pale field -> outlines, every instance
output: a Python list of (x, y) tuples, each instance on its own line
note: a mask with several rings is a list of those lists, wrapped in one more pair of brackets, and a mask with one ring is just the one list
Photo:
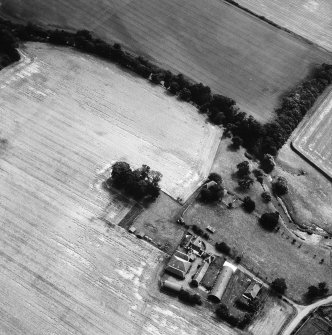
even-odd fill
[(96, 0), (92, 1), (82, 0), (3, 0), (0, 12), (25, 21), (31, 21), (54, 27), (73, 29), (90, 29), (106, 41), (118, 41), (137, 53), (146, 55), (162, 66), (182, 73), (199, 82), (209, 85), (213, 91), (229, 96), (235, 99), (242, 110), (253, 115), (263, 123), (272, 118), (274, 109), (279, 103), (280, 95), (302, 81), (314, 65), (332, 61), (332, 56), (252, 16), (237, 8), (219, 0), (171, 0), (167, 1), (155, 0), (126, 1), (114, 0)]
[(287, 321), (292, 315), (293, 311), (292, 307), (279, 299), (268, 296), (268, 297), (262, 310), (254, 321), (252, 325), (250, 325), (249, 330), (254, 335), (278, 335), (283, 327)]
[(297, 132), (296, 136), (292, 143), (296, 150), (306, 157), (311, 162), (325, 173), (332, 178), (332, 88), (323, 100), (314, 110), (310, 118), (306, 119)]
[(241, 5), (260, 15), (264, 16), (274, 22), (296, 33), (325, 48), (330, 51), (332, 51), (332, 22), (331, 18), (332, 12), (332, 2), (328, 0), (248, 0), (235, 0)]
[(117, 160), (126, 160), (135, 167), (146, 164), (163, 174), (161, 185), (162, 189), (175, 198), (179, 196), (185, 200), (209, 172), (219, 141), (221, 130), (205, 122), (203, 116), (199, 115), (194, 107), (167, 95), (161, 87), (152, 86), (144, 80), (124, 72), (120, 68), (92, 57), (88, 57), (68, 49), (55, 48), (41, 44), (27, 44), (27, 53), (36, 59), (29, 65), (11, 69), (1, 87), (2, 102), (0, 109), (4, 125), (2, 136), (9, 141), (9, 146), (14, 145), (19, 157), (21, 153), (30, 152), (25, 162), (34, 165), (43, 171), (54, 165), (57, 179), (73, 185), (84, 173), (91, 172)]
[[(71, 52), (36, 44), (29, 44), (26, 51), (35, 57), (33, 62), (26, 58), (23, 62), (1, 73), (1, 136), (9, 141), (1, 147), (0, 166), (0, 219), (0, 334), (20, 335), (71, 334), (101, 334), (194, 335), (212, 334), (237, 335), (236, 331), (214, 321), (212, 313), (201, 307), (195, 308), (184, 305), (177, 300), (159, 292), (158, 277), (163, 265), (165, 254), (144, 241), (137, 239), (117, 226), (110, 227), (100, 220), (105, 214), (105, 209), (111, 207), (110, 223), (118, 223), (126, 209), (117, 205), (116, 199), (101, 188), (101, 180), (114, 156), (112, 140), (120, 146), (124, 140), (110, 137), (116, 130), (113, 121), (120, 123), (121, 117), (114, 110), (123, 112), (125, 107), (118, 104), (119, 95), (124, 94), (125, 82), (138, 111), (141, 103), (139, 93), (143, 99), (149, 90), (156, 100), (151, 100), (165, 113), (163, 100), (174, 100), (163, 95), (159, 88), (153, 88), (113, 67)], [(169, 105), (176, 113), (189, 122), (190, 116), (174, 102)], [(109, 105), (114, 113), (111, 122), (106, 118)], [(108, 104), (97, 115), (97, 108), (102, 104)], [(185, 135), (186, 125), (180, 122), (181, 129)], [(192, 128), (197, 130), (193, 121)], [(141, 150), (142, 159), (145, 152)]]

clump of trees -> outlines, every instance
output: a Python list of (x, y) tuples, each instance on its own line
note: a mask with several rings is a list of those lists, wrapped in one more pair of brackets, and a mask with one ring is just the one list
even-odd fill
[(324, 296), (328, 293), (329, 289), (326, 282), (321, 282), (316, 286), (312, 285), (308, 287), (308, 291), (306, 292), (305, 297), (308, 302), (311, 302), (316, 299)]
[(161, 179), (162, 175), (160, 172), (151, 170), (149, 166), (143, 164), (141, 168), (133, 170), (127, 162), (118, 161), (112, 165), (112, 170), (111, 177), (106, 180), (106, 184), (113, 187), (124, 190), (125, 193), (130, 196), (137, 200), (143, 200), (149, 202), (156, 200), (160, 193), (160, 188), (159, 183)]
[(282, 196), (288, 193), (288, 185), (287, 181), (284, 177), (280, 176), (279, 176), (275, 182), (274, 182), (272, 186), (273, 190), (274, 193), (279, 196)]
[(229, 323), (231, 326), (241, 328), (239, 329), (244, 329), (248, 326), (251, 321), (253, 317), (253, 314), (247, 313), (244, 315), (242, 319), (238, 318), (233, 315), (230, 314), (228, 307), (224, 304), (220, 304), (217, 308), (215, 312), (218, 318)]
[(265, 213), (260, 217), (259, 222), (261, 226), (265, 229), (269, 231), (273, 231), (275, 229), (279, 222), (279, 213), (276, 211), (277, 212)]
[(193, 305), (201, 305), (202, 303), (201, 297), (199, 294), (195, 293), (191, 293), (186, 290), (182, 289), (181, 289), (178, 295), (179, 299), (184, 302)]
[(250, 188), (254, 182), (254, 180), (251, 176), (251, 173), (249, 161), (244, 161), (238, 164), (237, 165), (237, 170), (236, 174), (239, 179), (238, 182), (239, 187), (243, 190), (245, 191), (250, 189)]
[[(218, 201), (222, 198), (224, 192), (224, 188), (222, 184), (223, 183), (223, 179), (222, 178), (219, 174), (215, 173), (211, 173), (208, 177), (208, 183), (204, 186), (203, 187), (200, 192), (200, 200), (206, 203), (210, 203)], [(207, 186), (209, 182), (210, 182), (213, 181), (214, 183), (213, 185)]]
[(261, 167), (264, 171), (264, 172), (268, 173), (272, 172), (276, 164), (272, 155), (268, 154), (265, 154), (262, 159), (261, 162)]
[(243, 207), (248, 213), (252, 213), (255, 210), (256, 206), (254, 201), (248, 196), (246, 198), (245, 196), (243, 203)]
[(287, 289), (287, 286), (284, 278), (276, 278), (271, 284), (271, 290), (276, 293), (279, 294), (283, 295)]

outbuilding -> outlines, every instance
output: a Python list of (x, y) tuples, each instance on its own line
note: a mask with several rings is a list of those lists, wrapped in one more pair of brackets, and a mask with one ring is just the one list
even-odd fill
[(183, 290), (183, 286), (179, 283), (173, 281), (167, 280), (163, 280), (165, 281), (161, 281), (161, 287), (164, 289), (173, 290), (171, 291), (180, 292), (182, 288)]
[(201, 281), (207, 271), (208, 267), (209, 267), (209, 263), (205, 261), (202, 266), (198, 269), (194, 276), (192, 280), (192, 284), (197, 287)]
[(220, 302), (223, 295), (232, 276), (235, 271), (236, 271), (237, 267), (230, 263), (226, 261), (224, 264), (222, 269), (217, 278), (213, 288), (208, 296), (209, 299), (213, 302)]

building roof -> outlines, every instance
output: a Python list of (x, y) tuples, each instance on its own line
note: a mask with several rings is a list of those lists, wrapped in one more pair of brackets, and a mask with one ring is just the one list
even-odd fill
[(165, 270), (178, 276), (182, 278), (184, 278), (186, 273), (187, 273), (191, 266), (191, 263), (180, 258), (176, 257), (176, 255), (174, 254), (169, 261)]
[(178, 250), (176, 250), (174, 254), (174, 256), (176, 256), (178, 258), (182, 259), (186, 261), (189, 261), (190, 259), (190, 257), (186, 254)]
[(208, 190), (211, 186), (216, 185), (218, 184), (216, 182), (212, 180), (212, 181), (207, 182), (205, 185)]
[(246, 290), (243, 295), (245, 297), (252, 298), (250, 299), (255, 299), (260, 291), (261, 289), (261, 285), (254, 281), (254, 282), (251, 283)]

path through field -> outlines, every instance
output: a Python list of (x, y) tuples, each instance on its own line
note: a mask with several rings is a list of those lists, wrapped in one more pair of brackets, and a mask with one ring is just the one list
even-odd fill
[(332, 61), (332, 55), (307, 44), (291, 35), (268, 24), (221, 0), (131, 0), (92, 0), (3, 0), (0, 12), (25, 21), (31, 21), (59, 28), (88, 29), (93, 31), (100, 37), (109, 41), (118, 41), (139, 54), (147, 55), (162, 66), (182, 73), (199, 82), (209, 85), (213, 91), (226, 95), (236, 100), (240, 108), (263, 122), (270, 120), (282, 94), (296, 85), (304, 79), (314, 65)]

